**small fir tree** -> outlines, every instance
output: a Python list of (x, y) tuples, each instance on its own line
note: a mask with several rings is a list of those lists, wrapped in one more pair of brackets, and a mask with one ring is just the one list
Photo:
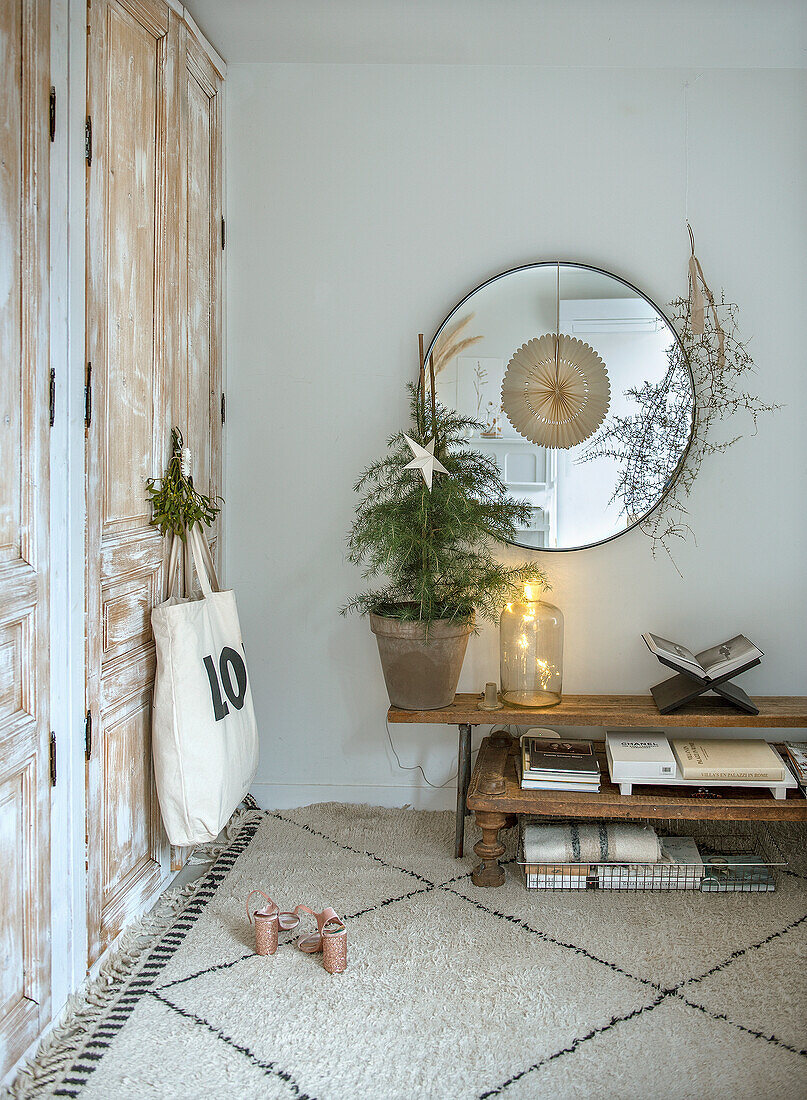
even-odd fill
[(361, 495), (353, 525), (347, 539), (349, 561), (364, 565), (366, 578), (384, 577), (388, 583), (378, 589), (357, 594), (341, 611), (354, 611), (428, 623), (438, 620), (470, 620), (474, 613), (495, 622), (506, 601), (520, 597), (525, 581), (549, 587), (543, 570), (531, 563), (508, 567), (496, 557), (497, 544), (515, 539), (518, 528), (526, 527), (531, 515), (530, 504), (513, 501), (503, 483), (495, 460), (467, 446), (468, 431), (482, 427), (476, 421), (432, 402), (429, 412), (426, 407), (425, 388), (409, 385), (413, 426), (407, 434), (422, 446), (435, 439), (434, 453), (448, 473), (435, 473), (430, 491), (419, 469), (405, 469), (413, 456), (402, 431), (388, 439), (389, 454), (366, 469), (353, 488)]

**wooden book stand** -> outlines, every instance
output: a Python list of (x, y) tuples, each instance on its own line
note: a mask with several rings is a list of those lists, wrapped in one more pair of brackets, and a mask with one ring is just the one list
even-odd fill
[(669, 714), (698, 698), (707, 692), (713, 691), (724, 700), (747, 714), (758, 715), (759, 709), (742, 688), (728, 681), (760, 663), (760, 659), (756, 658), (744, 666), (714, 680), (705, 680), (688, 671), (684, 674), (677, 665), (656, 654), (659, 661), (668, 667), (676, 670), (677, 674), (652, 687), (651, 693), (661, 714)]

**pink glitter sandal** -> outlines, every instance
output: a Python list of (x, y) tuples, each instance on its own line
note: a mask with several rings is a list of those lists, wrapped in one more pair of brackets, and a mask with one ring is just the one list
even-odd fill
[[(277, 906), (269, 896), (259, 889), (251, 890), (246, 901), (246, 907), (248, 918), (255, 923), (256, 951), (257, 955), (272, 955), (277, 951), (279, 930), (292, 930), (299, 925), (300, 919), (296, 912), (280, 912)], [(253, 894), (259, 894), (266, 900), (266, 905), (252, 913), (250, 912), (249, 901)]]
[(305, 953), (313, 954), (321, 951), (323, 955), (323, 967), (330, 973), (340, 973), (346, 969), (347, 954), (346, 947), (346, 926), (330, 906), (319, 913), (301, 905), (296, 907), (295, 914), (301, 911), (312, 915), (317, 923), (317, 932), (301, 936), (297, 942), (298, 948)]

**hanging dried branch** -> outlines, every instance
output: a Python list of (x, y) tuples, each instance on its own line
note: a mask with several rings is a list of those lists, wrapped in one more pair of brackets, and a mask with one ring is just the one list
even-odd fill
[(439, 374), (449, 362), (467, 348), (483, 339), (482, 335), (471, 337), (461, 335), (475, 315), (473, 311), (448, 328), (436, 341), (433, 353), (435, 375)]
[[(611, 502), (619, 502), (628, 524), (645, 515), (639, 526), (651, 539), (653, 555), (661, 548), (672, 558), (671, 541), (694, 536), (686, 503), (705, 457), (722, 453), (743, 437), (741, 433), (719, 438), (720, 426), (742, 411), (750, 414), (755, 431), (759, 415), (777, 410), (781, 406), (764, 402), (744, 388), (747, 376), (756, 370), (747, 345), (738, 337), (738, 307), (722, 298), (718, 303), (703, 283), (708, 308), (704, 310), (690, 276), (690, 295), (670, 302), (673, 321), (681, 337), (684, 354), (676, 341), (668, 350), (669, 365), (663, 379), (657, 384), (648, 382), (627, 392), (639, 407), (633, 414), (611, 418), (585, 450), (580, 462), (607, 456), (621, 465)], [(694, 408), (687, 366), (691, 369), (695, 394)], [(693, 333), (693, 312), (697, 331)]]

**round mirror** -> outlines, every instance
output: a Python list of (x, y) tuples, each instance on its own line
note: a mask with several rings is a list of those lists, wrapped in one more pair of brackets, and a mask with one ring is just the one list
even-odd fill
[(546, 550), (575, 550), (606, 542), (638, 524), (658, 505), (680, 472), (691, 438), (695, 411), (694, 385), (679, 336), (661, 310), (639, 290), (613, 274), (581, 264), (554, 261), (527, 265), (495, 276), (467, 295), (450, 313), (431, 342), (427, 355), (433, 357), (438, 401), (481, 424), (468, 432), (469, 445), (494, 458), (513, 497), (530, 502), (533, 514), (528, 528), (519, 531), (515, 545)]

